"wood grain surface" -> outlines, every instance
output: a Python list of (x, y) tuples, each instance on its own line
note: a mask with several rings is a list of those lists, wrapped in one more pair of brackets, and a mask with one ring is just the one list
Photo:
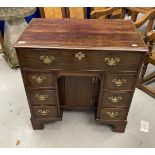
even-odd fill
[(46, 48), (51, 48), (80, 49), (111, 50), (113, 49), (118, 50), (145, 51), (147, 50), (141, 36), (134, 26), (131, 20), (126, 20), (94, 19), (33, 19), (23, 33), (15, 45), (15, 47), (26, 47), (41, 48), (39, 47)]

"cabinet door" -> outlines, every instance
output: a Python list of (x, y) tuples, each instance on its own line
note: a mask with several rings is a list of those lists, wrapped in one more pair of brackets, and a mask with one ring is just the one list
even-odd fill
[(67, 104), (64, 106), (77, 107), (75, 106), (82, 107), (91, 107), (96, 106), (96, 105), (98, 101), (98, 95), (97, 97), (100, 83), (99, 85), (99, 79), (98, 81), (97, 77), (93, 77), (75, 76), (66, 76), (65, 79), (65, 96), (66, 100), (65, 104)]

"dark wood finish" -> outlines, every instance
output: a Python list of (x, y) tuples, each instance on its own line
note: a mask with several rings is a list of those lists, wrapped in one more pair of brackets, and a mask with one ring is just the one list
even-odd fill
[(56, 87), (55, 84), (56, 81), (55, 80), (54, 74), (53, 76), (50, 72), (43, 72), (31, 71), (27, 71), (23, 73), (25, 77), (25, 82), (27, 87), (35, 88), (36, 87), (48, 87), (52, 88), (51, 87), (55, 88)]
[(32, 106), (37, 105), (56, 105), (57, 103), (56, 91), (54, 90), (35, 90), (29, 89), (28, 91), (29, 97), (31, 101), (31, 104)]
[(104, 79), (106, 79), (103, 81), (106, 81), (102, 84), (104, 85), (104, 89), (117, 90), (132, 90), (134, 89), (136, 76), (135, 74), (106, 74)]
[(44, 125), (42, 121), (34, 119), (35, 118), (31, 118), (31, 123), (34, 130), (42, 130), (44, 127)]
[[(65, 97), (66, 99), (65, 104), (66, 102), (65, 106), (70, 106), (72, 107), (77, 106), (81, 107), (85, 106), (89, 107), (97, 105), (98, 99), (98, 95), (96, 90), (98, 90), (97, 87), (98, 87), (97, 82), (98, 84), (98, 79), (95, 77), (88, 77), (84, 76), (78, 77), (79, 76), (73, 77), (68, 77), (67, 75), (65, 82)], [(80, 83), (82, 84), (77, 84)]]
[[(40, 48), (65, 49), (73, 49), (80, 50), (84, 49), (107, 50), (121, 50), (128, 51), (126, 50), (133, 51), (144, 51), (145, 53), (146, 48), (144, 43), (139, 33), (136, 31), (134, 26), (130, 20), (114, 20), (90, 19), (92, 20), (84, 19), (86, 20), (80, 19), (40, 19), (36, 18), (31, 21), (28, 26), (20, 37), (15, 45), (15, 47), (21, 48), (25, 47), (32, 48)], [(131, 46), (135, 44), (138, 46)], [(94, 25), (95, 22), (95, 27)]]
[(51, 118), (49, 117), (53, 118), (57, 118), (58, 116), (58, 111), (56, 106), (32, 106), (32, 116), (35, 117), (39, 117), (37, 118), (42, 117), (40, 118), (44, 117)]
[[(29, 25), (25, 30), (15, 45), (18, 56), (23, 79), (31, 113), (31, 120), (33, 129), (43, 129), (45, 123), (62, 119), (62, 114), (65, 109), (90, 109), (94, 111), (96, 121), (106, 124), (110, 124), (114, 126), (114, 132), (124, 132), (127, 123), (126, 119), (136, 85), (142, 62), (147, 51), (145, 44), (131, 21), (117, 20), (107, 20), (61, 19), (33, 19)], [(111, 104), (108, 97), (113, 96), (112, 101), (117, 103), (117, 96), (121, 96), (121, 99), (118, 103), (118, 105)], [(125, 83), (121, 84), (122, 78)], [(118, 86), (115, 86), (115, 81)], [(114, 114), (119, 115), (114, 117)], [(107, 111), (109, 116), (107, 116)]]
[(128, 109), (124, 108), (101, 108), (100, 113), (99, 119), (104, 119), (105, 121), (109, 121), (116, 120), (114, 121), (119, 120), (126, 120), (127, 116), (127, 113)]
[[(114, 50), (112, 51), (104, 51), (104, 52), (96, 50), (97, 51), (91, 50), (92, 51), (82, 50), (83, 55), (84, 53), (84, 59), (83, 57), (80, 61), (74, 56), (80, 51), (76, 49), (69, 50), (59, 49), (55, 50), (47, 49), (34, 49), (30, 48), (32, 49), (22, 49), (22, 51), (20, 55), (22, 60), (22, 66), (23, 68), (44, 69), (48, 69), (71, 70), (83, 70), (111, 70), (122, 70), (126, 69), (128, 70), (137, 71), (139, 67), (142, 57), (141, 53), (138, 52), (130, 53), (118, 51), (117, 54)], [(104, 61), (108, 58), (119, 58), (120, 60), (117, 64), (117, 65), (112, 67), (108, 65), (106, 61)], [(53, 56), (55, 59), (55, 61), (49, 64), (44, 63), (42, 59), (39, 58), (42, 56)]]
[(60, 121), (63, 119), (59, 118), (37, 118), (31, 117), (31, 120), (30, 118), (32, 125), (32, 126), (34, 130), (42, 130), (44, 128), (44, 124), (46, 123), (50, 123), (56, 121)]
[(105, 124), (109, 125), (113, 127), (113, 131), (116, 132), (120, 133), (124, 133), (126, 128), (127, 122), (126, 120), (120, 121), (105, 121), (105, 119), (103, 123), (103, 120), (96, 119), (98, 120), (96, 120), (98, 123)]
[(126, 128), (127, 121), (116, 121), (118, 122), (113, 122), (113, 124), (112, 124), (114, 127), (114, 132), (118, 132), (122, 133), (125, 132), (125, 128)]
[(127, 107), (129, 106), (131, 102), (132, 94), (131, 92), (124, 92), (118, 91), (120, 92), (116, 91), (104, 91), (101, 93), (103, 93), (101, 101), (102, 105), (100, 106), (105, 107)]

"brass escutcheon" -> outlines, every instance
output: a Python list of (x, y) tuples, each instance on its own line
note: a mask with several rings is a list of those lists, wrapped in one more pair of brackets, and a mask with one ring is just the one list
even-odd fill
[(118, 116), (119, 114), (119, 112), (107, 112), (107, 114), (110, 118), (114, 118)]
[(50, 55), (51, 56), (47, 56), (43, 55), (44, 56), (40, 56), (40, 60), (42, 60), (44, 64), (50, 65), (50, 64), (55, 62), (55, 57)]
[(120, 87), (128, 81), (125, 79), (115, 78), (117, 79), (113, 79), (112, 81), (115, 86)]
[(97, 76), (93, 76), (92, 81), (93, 84), (98, 83), (98, 80)]
[(36, 74), (32, 76), (32, 80), (33, 80), (37, 83), (41, 84), (46, 78), (47, 80), (47, 77), (42, 75), (36, 75)]
[(48, 97), (48, 95), (44, 94), (36, 94), (35, 96), (38, 100), (43, 101), (45, 101)]
[(121, 99), (122, 101), (122, 97), (118, 96), (114, 96), (116, 95), (112, 96), (111, 96), (108, 98), (111, 102), (116, 103), (118, 103)]
[(95, 103), (95, 99), (91, 99), (91, 105), (94, 105)]
[(47, 114), (51, 111), (46, 109), (46, 110), (39, 109), (38, 112), (43, 116), (49, 115)]
[(85, 54), (81, 52), (79, 52), (75, 54), (75, 58), (79, 59), (77, 60), (82, 60), (82, 58), (85, 58)]
[(120, 58), (116, 57), (112, 58), (113, 57), (107, 57), (109, 58), (105, 58), (105, 61), (108, 66), (113, 67), (111, 66), (116, 66), (119, 61), (120, 63)]

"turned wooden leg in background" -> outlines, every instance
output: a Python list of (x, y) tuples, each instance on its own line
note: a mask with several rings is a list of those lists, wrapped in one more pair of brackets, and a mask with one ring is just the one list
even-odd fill
[(132, 11), (131, 15), (131, 19), (134, 23), (137, 19), (138, 13), (136, 11)]
[(147, 54), (146, 56), (143, 64), (142, 67), (139, 79), (137, 86), (140, 90), (141, 88), (141, 86), (143, 82), (144, 76), (146, 72), (148, 64), (148, 60), (150, 56), (150, 54)]

